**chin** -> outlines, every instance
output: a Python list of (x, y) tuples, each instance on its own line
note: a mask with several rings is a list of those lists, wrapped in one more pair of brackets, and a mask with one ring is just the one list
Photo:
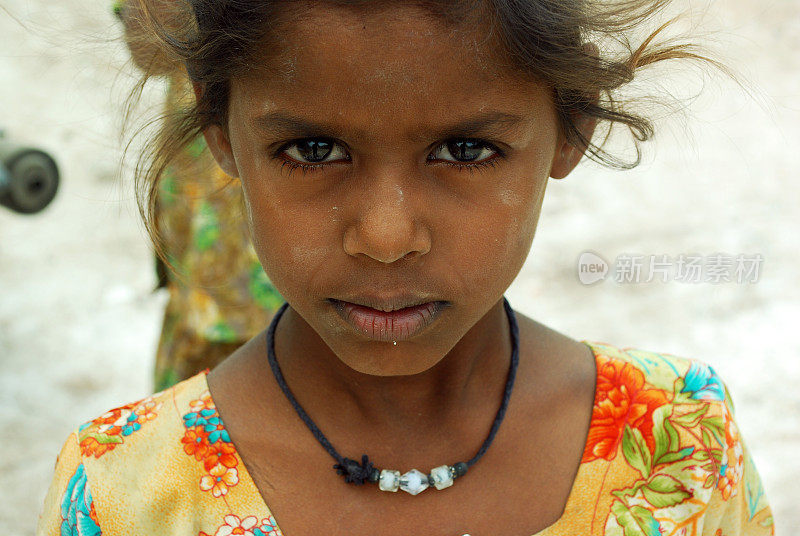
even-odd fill
[[(388, 347), (381, 349), (365, 350), (366, 355), (362, 360), (348, 352), (342, 354), (335, 352), (340, 361), (346, 366), (355, 371), (366, 375), (386, 377), (409, 376), (423, 373), (434, 367), (444, 358), (444, 353), (440, 356), (427, 356), (414, 349), (418, 346), (405, 342), (398, 342), (396, 346), (389, 342), (380, 344)], [(370, 344), (371, 348), (378, 345)]]

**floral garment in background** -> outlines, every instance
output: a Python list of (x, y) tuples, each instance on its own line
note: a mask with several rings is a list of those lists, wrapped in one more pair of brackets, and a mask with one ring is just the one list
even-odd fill
[[(702, 536), (775, 535), (772, 514), (759, 476), (734, 419), (733, 404), (723, 382), (709, 366), (700, 361), (631, 348), (620, 348), (605, 343), (583, 341), (593, 349), (597, 370), (595, 401), (583, 457), (562, 517), (535, 536)], [(220, 418), (206, 383), (206, 371), (148, 398), (114, 409), (79, 427), (63, 445), (37, 530), (38, 536), (116, 535), (279, 536), (281, 530), (245, 467)]]
[[(164, 172), (158, 185), (155, 206), (156, 226), (169, 267), (157, 260), (159, 286), (165, 286), (169, 294), (155, 360), (154, 390), (162, 390), (217, 364), (266, 327), (283, 300), (266, 275), (251, 244), (249, 230), (243, 215), (243, 196), (240, 182), (226, 175), (217, 165), (207, 148), (203, 137), (199, 136), (179, 152)], [(178, 112), (193, 106), (195, 97), (184, 64), (176, 64), (167, 76), (166, 121), (175, 120)], [(127, 0), (114, 0), (112, 10), (124, 24), (123, 10)]]
[[(180, 153), (166, 170), (159, 185), (156, 207), (157, 228), (162, 238), (167, 259), (174, 270), (167, 270), (166, 285), (169, 295), (157, 351), (154, 378), (156, 390), (162, 390), (207, 368), (212, 368), (244, 343), (266, 327), (283, 300), (266, 275), (253, 249), (244, 212), (243, 192), (239, 181), (227, 176), (217, 165), (200, 136)], [(176, 71), (170, 78), (167, 105), (168, 114), (189, 105), (194, 97), (185, 71)]]

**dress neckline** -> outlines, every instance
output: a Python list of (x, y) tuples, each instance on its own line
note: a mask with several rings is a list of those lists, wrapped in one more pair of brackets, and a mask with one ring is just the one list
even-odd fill
[[(531, 536), (546, 536), (558, 528), (575, 520), (583, 513), (577, 505), (579, 493), (586, 487), (582, 485), (586, 478), (589, 464), (582, 459), (572, 483), (563, 512), (556, 521)], [(252, 477), (231, 436), (230, 444), (235, 452), (235, 455), (241, 463), (239, 474), (240, 483), (248, 499), (246, 503), (251, 509), (255, 504), (262, 512), (259, 517), (271, 517), (279, 535), (286, 536), (280, 527), (279, 522), (272, 512), (263, 494)], [(595, 365), (595, 387), (593, 407), (597, 403), (599, 375), (599, 352), (594, 343), (584, 339), (579, 341), (590, 349)], [(598, 425), (594, 411), (592, 411), (583, 449), (584, 453), (594, 430)], [(209, 368), (200, 373), (202, 377), (202, 386), (209, 395), (212, 402), (214, 401), (207, 380)], [(224, 420), (221, 425), (224, 427)]]

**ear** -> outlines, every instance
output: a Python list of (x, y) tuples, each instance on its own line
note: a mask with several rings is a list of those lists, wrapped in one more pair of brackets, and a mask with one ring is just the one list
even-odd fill
[[(550, 177), (557, 179), (561, 179), (567, 176), (577, 165), (585, 153), (585, 148), (580, 148), (570, 144), (563, 133), (559, 133), (556, 150), (552, 163)], [(574, 123), (585, 139), (591, 140), (593, 134), (597, 124), (597, 118), (581, 115), (572, 116)], [(588, 55), (596, 57), (600, 54), (596, 45), (592, 43), (584, 43), (583, 48)], [(596, 104), (599, 99), (599, 93), (592, 96), (592, 102)]]
[[(207, 127), (203, 132), (206, 143), (210, 151), (220, 168), (228, 175), (235, 178), (239, 178), (239, 172), (235, 160), (227, 131), (220, 125), (213, 124)], [(203, 88), (201, 84), (194, 82), (192, 84), (196, 99), (199, 102), (202, 96)]]
[[(550, 177), (557, 179), (565, 178), (577, 165), (585, 153), (585, 148), (575, 147), (568, 142), (563, 134), (559, 134), (557, 148), (553, 160), (551, 168)], [(597, 119), (593, 117), (578, 117), (575, 121), (576, 126), (586, 139), (590, 140), (597, 124)]]

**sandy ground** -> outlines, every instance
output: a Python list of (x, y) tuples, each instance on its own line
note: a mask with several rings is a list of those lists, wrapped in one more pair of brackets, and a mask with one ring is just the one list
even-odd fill
[[(752, 99), (734, 84), (707, 77), (705, 92), (693, 102), (683, 120), (674, 118), (660, 124), (660, 134), (639, 169), (621, 174), (586, 164), (565, 181), (552, 181), (531, 256), (507, 296), (518, 309), (572, 336), (705, 359), (717, 368), (734, 395), (739, 423), (766, 486), (781, 536), (800, 532), (797, 483), (800, 472), (800, 341), (794, 331), (800, 318), (800, 281), (790, 259), (796, 258), (800, 188), (794, 168), (800, 137), (800, 54), (800, 0), (731, 0), (711, 7), (705, 22), (727, 29), (719, 42), (730, 62), (753, 82), (757, 96)], [(1, 535), (31, 535), (59, 447), (73, 427), (109, 408), (146, 395), (164, 296), (153, 292), (152, 260), (134, 208), (129, 172), (116, 173), (120, 157), (120, 100), (133, 81), (117, 27), (104, 2), (84, 0), (1, 0), (0, 5), (0, 124), (14, 139), (30, 141), (51, 151), (61, 165), (63, 184), (57, 200), (43, 213), (25, 218), (0, 207), (0, 429)], [(619, 283), (608, 280), (587, 287), (577, 280), (577, 258), (589, 249), (611, 262), (620, 254), (761, 254), (764, 260), (756, 283)], [(694, 70), (689, 78), (672, 76), (678, 88), (698, 87), (704, 80)], [(159, 102), (157, 88), (146, 95), (146, 102)]]

